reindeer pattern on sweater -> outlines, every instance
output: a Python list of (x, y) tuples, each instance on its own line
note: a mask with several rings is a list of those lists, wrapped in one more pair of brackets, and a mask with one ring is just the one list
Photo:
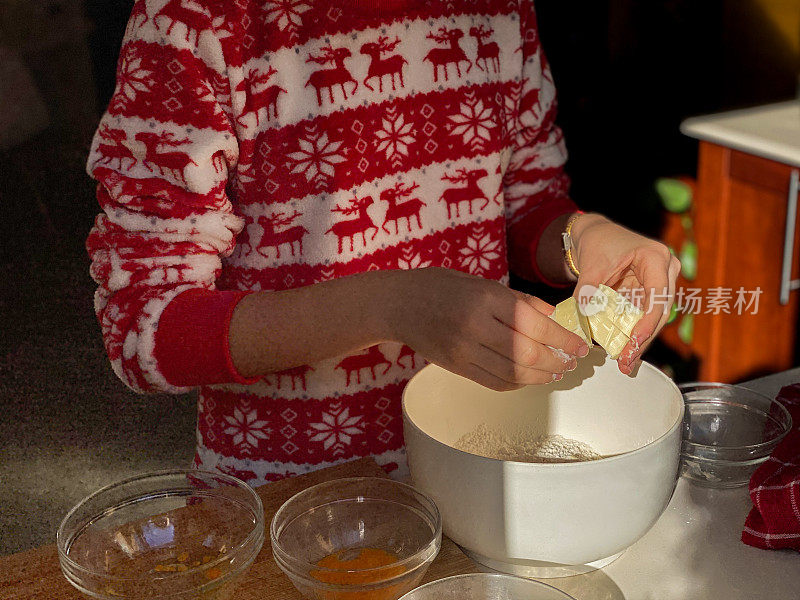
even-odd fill
[[(130, 18), (118, 66), (117, 88), (93, 142), (87, 170), (97, 181), (101, 210), (87, 242), (98, 287), (95, 304), (111, 364), (123, 382), (140, 391), (187, 391), (166, 376), (168, 358), (157, 359), (159, 338), (180, 327), (161, 319), (169, 303), (186, 291), (281, 291), (371, 270), (446, 267), (505, 282), (509, 272), (506, 230), (535, 213), (547, 219), (571, 209), (563, 167), (566, 155), (560, 130), (555, 125), (555, 90), (540, 46), (533, 8), (528, 0), (394, 1), (383, 11), (379, 2), (296, 0), (137, 0)], [(357, 354), (293, 368), (252, 381), (200, 382), (197, 464), (259, 483), (370, 454), (399, 474), (405, 468), (399, 395), (408, 379), (425, 361), (406, 345), (383, 344)]]

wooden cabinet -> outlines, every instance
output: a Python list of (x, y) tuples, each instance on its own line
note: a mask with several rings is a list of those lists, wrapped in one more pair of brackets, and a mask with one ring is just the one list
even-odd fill
[[(698, 247), (698, 271), (692, 287), (701, 288), (705, 301), (713, 288), (731, 289), (733, 296), (730, 303), (730, 314), (709, 312), (706, 305), (696, 317), (692, 349), (699, 359), (699, 379), (713, 381), (736, 382), (761, 374), (784, 370), (794, 366), (800, 307), (800, 291), (790, 291), (786, 304), (781, 303), (782, 276), (785, 290), (787, 276), (783, 271), (784, 260), (792, 261), (789, 281), (800, 279), (800, 227), (789, 228), (791, 248), (786, 257), (787, 213), (791, 207), (790, 190), (796, 199), (797, 188), (792, 189), (792, 178), (797, 176), (798, 168), (704, 140), (700, 145), (695, 210), (695, 229)], [(741, 288), (747, 291), (760, 290), (757, 313), (753, 314), (753, 306), (739, 314), (734, 305), (736, 291)]]
[[(800, 100), (780, 103), (685, 120), (681, 127), (682, 133), (700, 140), (696, 186), (692, 211), (694, 236), (697, 244), (697, 273), (694, 282), (681, 281), (681, 285), (700, 289), (704, 302), (702, 310), (695, 313), (693, 338), (688, 344), (682, 342), (673, 327), (664, 333), (664, 340), (685, 357), (691, 355), (697, 359), (698, 380), (736, 382), (797, 366), (798, 331), (800, 311), (800, 226), (797, 213), (798, 185), (800, 178)], [(734, 303), (739, 288), (749, 292), (760, 291), (757, 313), (752, 308), (739, 311)], [(732, 293), (729, 311), (710, 310), (706, 302), (719, 287)]]

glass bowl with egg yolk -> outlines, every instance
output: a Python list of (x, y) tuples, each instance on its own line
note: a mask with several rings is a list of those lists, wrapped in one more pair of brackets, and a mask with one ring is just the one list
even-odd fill
[(308, 488), (289, 499), (276, 513), (270, 526), (270, 535), (275, 561), (302, 595), (313, 600), (395, 600), (418, 585), (441, 546), (442, 526), (438, 509), (430, 498), (408, 485), (393, 480), (377, 478), (351, 478), (331, 481)]

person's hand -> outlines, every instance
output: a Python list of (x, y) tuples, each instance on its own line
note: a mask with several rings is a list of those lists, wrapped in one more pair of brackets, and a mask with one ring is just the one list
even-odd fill
[(664, 244), (638, 234), (595, 214), (586, 214), (578, 217), (572, 228), (573, 258), (580, 273), (575, 292), (578, 299), (589, 290), (601, 283), (618, 290), (627, 291), (634, 303), (644, 310), (645, 314), (633, 330), (631, 340), (622, 351), (618, 358), (619, 370), (626, 374), (634, 373), (641, 361), (641, 355), (667, 321), (674, 298), (676, 282), (681, 266), (679, 261)]
[(408, 345), (432, 362), (494, 390), (503, 391), (521, 388), (527, 384), (543, 384), (561, 379), (564, 372), (576, 368), (576, 356), (585, 356), (589, 349), (578, 336), (568, 331), (547, 316), (552, 313), (553, 307), (542, 300), (511, 290), (500, 283), (442, 268), (427, 268), (401, 272), (400, 296), (394, 326), (396, 339)]

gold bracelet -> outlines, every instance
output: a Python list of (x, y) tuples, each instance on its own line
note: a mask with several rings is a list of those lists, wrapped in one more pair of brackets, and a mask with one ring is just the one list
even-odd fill
[(571, 216), (567, 223), (565, 230), (562, 234), (562, 238), (566, 261), (567, 265), (570, 270), (577, 278), (581, 275), (575, 263), (572, 252), (574, 246), (571, 234), (572, 228), (579, 217), (584, 214), (582, 211), (578, 211)]

